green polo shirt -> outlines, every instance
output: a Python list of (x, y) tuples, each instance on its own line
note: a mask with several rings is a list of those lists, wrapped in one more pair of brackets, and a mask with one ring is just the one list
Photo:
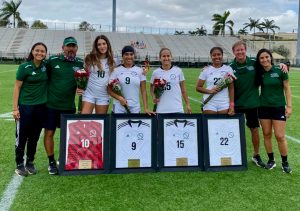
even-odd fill
[(268, 71), (264, 71), (263, 75), (263, 79), (261, 87), (261, 91), (260, 100), (261, 106), (274, 107), (284, 106), (286, 105), (284, 92), (284, 87), (283, 82), (284, 80), (288, 80), (288, 74), (281, 71), (279, 67), (273, 65), (271, 69)]
[(76, 90), (77, 85), (74, 76), (74, 71), (78, 70), (83, 68), (83, 63), (82, 59), (76, 57), (75, 61), (69, 61), (65, 60), (64, 55), (54, 56), (50, 57), (47, 64), (47, 68), (49, 73), (48, 88), (48, 95), (47, 106), (54, 109), (65, 110), (71, 110), (75, 108), (75, 104), (74, 102)]
[(23, 83), (21, 88), (20, 91), (19, 97), (18, 104), (25, 105), (35, 105), (42, 104), (46, 103), (47, 99), (47, 78), (48, 80), (47, 73), (45, 64), (43, 61), (39, 67), (36, 67), (32, 60), (27, 62), (22, 64), (21, 64), (18, 69), (16, 75), (16, 80), (22, 81)]
[(260, 106), (259, 95), (259, 91), (256, 82), (255, 60), (251, 59), (247, 56), (245, 63), (238, 63), (235, 59), (230, 65), (234, 71), (234, 73), (237, 78), (238, 79), (234, 81), (234, 89), (235, 107), (239, 109), (244, 109), (255, 108)]

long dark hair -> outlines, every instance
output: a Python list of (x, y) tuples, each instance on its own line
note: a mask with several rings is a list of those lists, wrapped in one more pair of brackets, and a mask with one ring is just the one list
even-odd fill
[(30, 61), (34, 59), (34, 57), (32, 53), (32, 52), (35, 48), (36, 46), (41, 45), (45, 48), (47, 54), (47, 47), (44, 43), (40, 42), (38, 42), (33, 45), (27, 58), (27, 61)]
[(256, 82), (258, 86), (262, 84), (262, 76), (264, 73), (264, 68), (260, 63), (259, 59), (261, 54), (264, 53), (270, 54), (269, 55), (271, 59), (271, 63), (273, 66), (273, 57), (271, 51), (267, 49), (263, 48), (259, 50), (256, 57), (255, 67), (256, 75)]
[(85, 57), (85, 65), (88, 67), (95, 65), (99, 66), (100, 65), (99, 62), (100, 62), (98, 56), (99, 58), (100, 52), (97, 47), (98, 43), (98, 40), (102, 39), (105, 40), (105, 41), (107, 45), (107, 51), (105, 56), (106, 56), (109, 67), (110, 72), (112, 72), (115, 65), (114, 62), (112, 48), (109, 39), (104, 35), (100, 35), (96, 37), (93, 43), (93, 47), (91, 52)]

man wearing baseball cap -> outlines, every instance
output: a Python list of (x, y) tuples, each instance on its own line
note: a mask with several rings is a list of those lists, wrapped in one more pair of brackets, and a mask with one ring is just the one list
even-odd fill
[(77, 40), (73, 37), (68, 37), (64, 39), (62, 47), (62, 54), (51, 56), (48, 61), (47, 66), (48, 75), (47, 110), (47, 117), (45, 125), (44, 142), (45, 149), (49, 160), (49, 166), (48, 168), (49, 174), (54, 175), (58, 173), (58, 170), (54, 156), (54, 136), (56, 128), (60, 128), (60, 114), (72, 114), (76, 112), (76, 108), (74, 103), (77, 86), (74, 77), (74, 71), (78, 70), (83, 68), (83, 60), (75, 56), (78, 49)]

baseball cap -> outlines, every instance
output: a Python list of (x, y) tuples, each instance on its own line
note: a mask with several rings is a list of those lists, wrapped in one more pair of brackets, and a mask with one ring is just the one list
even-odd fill
[(63, 46), (65, 46), (69, 44), (73, 44), (77, 45), (77, 40), (73, 37), (69, 37), (65, 38), (63, 42)]
[(123, 46), (122, 53), (122, 57), (126, 52), (130, 52), (135, 53), (135, 51), (133, 47), (131, 46), (125, 46), (124, 48)]

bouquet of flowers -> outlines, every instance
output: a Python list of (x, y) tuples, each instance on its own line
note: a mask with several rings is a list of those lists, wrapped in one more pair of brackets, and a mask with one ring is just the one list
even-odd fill
[[(232, 73), (233, 74), (227, 73), (222, 79), (218, 81), (216, 85), (219, 90), (220, 91), (225, 88), (229, 86), (233, 81), (237, 79), (235, 75)], [(208, 102), (209, 102), (216, 93), (212, 94), (210, 94), (202, 103), (202, 107)]]
[[(89, 71), (87, 71), (84, 69), (80, 69), (75, 71), (74, 72), (74, 76), (77, 84), (77, 88), (85, 90), (87, 86), (89, 75)], [(79, 96), (78, 107), (78, 114), (80, 114), (82, 109), (82, 95)]]
[[(121, 91), (121, 88), (120, 83), (118, 79), (113, 79), (115, 80), (110, 80), (108, 84), (108, 85), (114, 93), (120, 96), (124, 97), (124, 96)], [(127, 105), (124, 105), (125, 110), (126, 108), (127, 113), (131, 113)]]
[[(167, 82), (165, 79), (154, 79), (153, 84), (154, 88), (154, 92), (155, 98), (159, 99), (162, 95), (165, 89)], [(157, 106), (157, 104), (154, 104), (153, 111), (156, 112)]]

